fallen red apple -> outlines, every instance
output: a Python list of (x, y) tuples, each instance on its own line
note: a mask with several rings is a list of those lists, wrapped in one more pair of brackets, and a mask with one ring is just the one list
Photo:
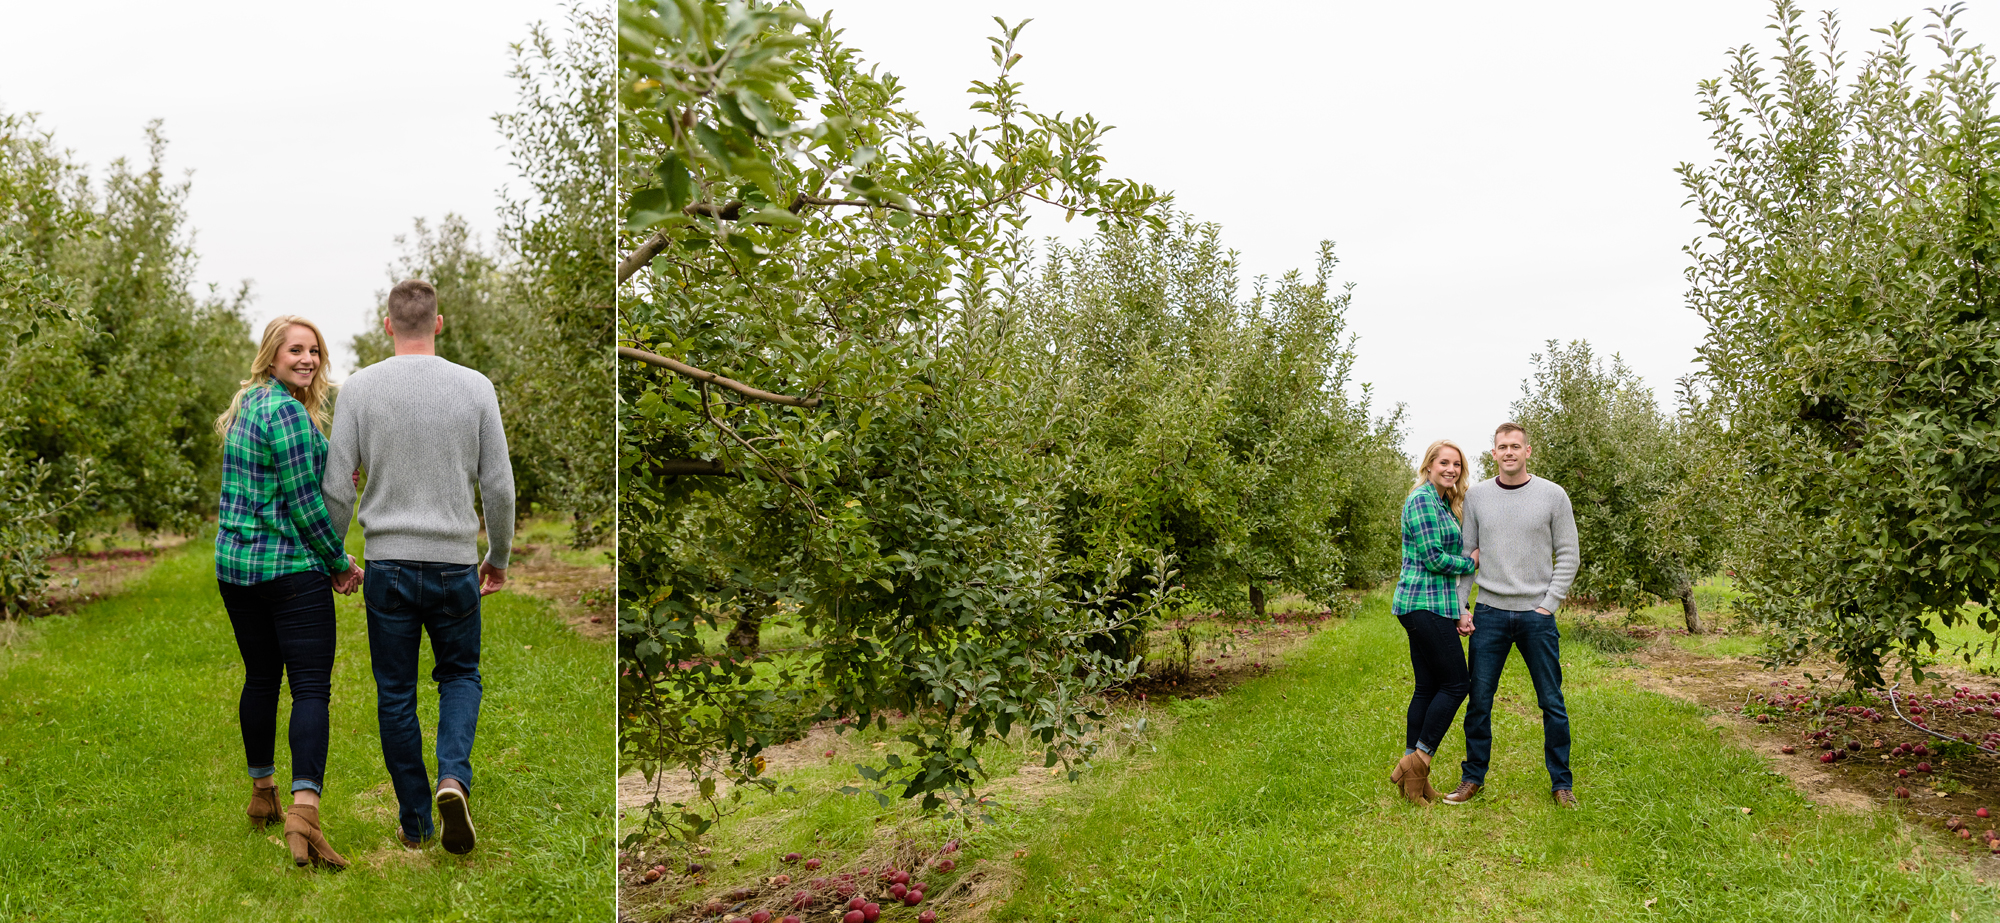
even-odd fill
[(791, 852), (782, 857), (781, 862), (788, 864), (798, 862), (802, 857), (800, 853), (795, 852)]
[(820, 868), (822, 864), (821, 860), (817, 858), (813, 858), (806, 861), (805, 866), (808, 870), (816, 870)]
[(915, 906), (921, 903), (924, 898), (924, 893), (920, 890), (912, 890), (903, 895), (903, 900), (906, 905), (911, 906)]
[(1820, 757), (1820, 762), (1827, 764), (1833, 763), (1836, 760), (1833, 752), (1829, 751), (1824, 753)]
[(655, 868), (646, 871), (643, 878), (647, 882), (657, 882), (662, 876), (661, 869)]
[(846, 912), (843, 916), (843, 923), (865, 923), (865, 913), (857, 908)]
[(1781, 752), (1788, 755), (1796, 753), (1796, 747), (1789, 745), (1781, 746)]
[(768, 923), (772, 919), (772, 915), (769, 911), (759, 910), (752, 913), (750, 917), (750, 923)]
[(863, 919), (863, 923), (876, 923), (880, 916), (880, 908), (878, 904), (871, 902), (864, 905), (862, 911), (864, 915)]
[(1981, 818), (1986, 818), (1990, 816), (1989, 808), (1982, 807), (1975, 810), (1975, 815)]
[(890, 886), (889, 893), (899, 899), (909, 890), (906, 885), (899, 883), (895, 883)]
[(802, 923), (801, 919), (795, 915), (788, 915), (780, 919), (780, 923)]
[(1908, 788), (1899, 786), (1895, 790), (1895, 797), (1902, 799), (1907, 799), (1911, 797), (1911, 794)]
[(809, 890), (800, 890), (794, 896), (792, 900), (792, 906), (796, 909), (803, 909), (810, 906), (814, 902), (815, 898), (814, 894)]
[(1908, 769), (1898, 769), (1896, 773), (1898, 778), (1907, 778), (1910, 773)]
[(771, 878), (771, 884), (776, 885), (784, 885), (791, 883), (791, 877), (787, 874), (781, 874)]
[(955, 861), (951, 859), (948, 858), (937, 861), (936, 868), (943, 872), (949, 872), (955, 870)]
[(848, 906), (850, 910), (862, 910), (866, 904), (865, 898), (855, 897), (848, 902)]
[(918, 923), (935, 923), (937, 918), (935, 912), (930, 910), (925, 910), (918, 915)]
[(889, 879), (893, 882), (907, 884), (911, 879), (911, 875), (906, 871), (897, 870), (892, 873)]
[(835, 751), (828, 749), (830, 750), (824, 751), (824, 757), (831, 758), (835, 755)]
[(1931, 765), (1926, 761), (1918, 763), (1915, 768), (1915, 771), (1919, 773), (1929, 773), (1932, 769)]

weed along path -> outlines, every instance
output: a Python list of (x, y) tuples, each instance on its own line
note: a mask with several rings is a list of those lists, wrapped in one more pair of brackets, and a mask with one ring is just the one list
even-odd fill
[[(481, 845), (463, 858), (435, 849), (410, 854), (393, 843), (395, 804), (382, 766), (361, 596), (337, 597), (339, 631), (323, 824), (330, 841), (355, 864), (345, 872), (295, 870), (277, 827), (253, 831), (243, 813), (248, 788), (236, 715), (242, 668), (214, 583), (211, 539), (203, 537), (165, 555), (115, 595), (33, 625), (0, 654), (0, 920), (255, 920), (602, 920), (611, 918), (613, 698), (608, 640), (581, 637), (539, 599), (509, 591), (486, 597), (483, 608), (483, 699), (474, 758), (474, 809)], [(436, 690), (428, 685), (419, 700), (428, 745), (436, 719)], [(280, 706), (279, 776), (286, 779), (285, 725), (289, 696)]]
[[(1021, 846), (1017, 888), (989, 916), (1003, 921), (1411, 920), (1975, 920), (2000, 918), (2000, 892), (1931, 831), (1909, 825), (1891, 811), (1845, 811), (1813, 804), (1754, 752), (1725, 742), (1698, 706), (1639, 689), (1591, 647), (1569, 641), (1564, 644), (1565, 687), (1574, 735), (1573, 768), (1581, 807), (1563, 810), (1550, 802), (1533, 691), (1517, 654), (1509, 664), (1495, 708), (1495, 755), (1486, 790), (1468, 806), (1420, 809), (1397, 798), (1386, 778), (1400, 752), (1410, 673), (1404, 634), (1377, 592), (1350, 622), (1322, 631), (1273, 675), (1250, 680), (1156, 740), (1157, 750), (1048, 800)], [(1434, 779), (1441, 790), (1455, 786), (1464, 740), (1457, 724), (1443, 747)]]

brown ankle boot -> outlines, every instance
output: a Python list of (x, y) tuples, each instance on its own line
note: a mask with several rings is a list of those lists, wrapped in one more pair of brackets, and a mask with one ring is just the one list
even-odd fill
[(1428, 782), (1428, 766), (1416, 751), (1404, 756), (1391, 775), (1391, 781), (1398, 785), (1404, 797), (1422, 806), (1428, 806), (1430, 802), (1424, 791)]
[(279, 806), (275, 786), (256, 786), (253, 782), (253, 792), (246, 812), (252, 824), (260, 827), (279, 820), (284, 816), (283, 809)]
[(317, 865), (323, 864), (337, 868), (346, 868), (350, 863), (336, 852), (325, 839), (320, 829), (317, 807), (297, 804), (293, 804), (287, 815), (285, 827), (285, 839), (292, 853), (296, 865), (302, 867), (311, 863)]

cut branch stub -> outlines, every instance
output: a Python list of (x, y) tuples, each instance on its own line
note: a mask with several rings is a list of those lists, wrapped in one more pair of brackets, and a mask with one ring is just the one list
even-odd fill
[(730, 470), (724, 463), (718, 460), (677, 458), (650, 461), (647, 466), (648, 472), (657, 477), (688, 476), (708, 475), (740, 478), (740, 474)]
[(667, 369), (683, 376), (715, 385), (732, 391), (748, 398), (777, 404), (807, 408), (817, 407), (823, 402), (818, 398), (807, 398), (778, 394), (753, 387), (717, 374), (705, 371), (667, 357), (630, 347), (620, 346), (617, 351), (621, 357), (635, 360)]

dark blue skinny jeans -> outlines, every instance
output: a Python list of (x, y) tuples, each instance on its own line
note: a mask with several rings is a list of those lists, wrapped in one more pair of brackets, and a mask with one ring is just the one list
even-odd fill
[(322, 791), (329, 743), (330, 678), (336, 652), (336, 622), (330, 576), (311, 571), (289, 574), (245, 587), (218, 580), (220, 593), (246, 670), (239, 702), (239, 722), (251, 778), (275, 775), (275, 737), (281, 684), (288, 679), (292, 701), (287, 735), (293, 779), (290, 791)]
[(1429, 611), (1417, 611), (1397, 615), (1408, 635), (1415, 687), (1406, 715), (1406, 750), (1418, 749), (1434, 755), (1468, 693), (1467, 661), (1456, 630), (1457, 621)]
[(369, 560), (363, 586), (373, 673), (377, 689), (379, 730), (384, 759), (399, 806), (399, 822), (404, 835), (419, 840), (433, 836), (432, 789), (424, 758), (423, 733), (417, 717), (418, 670), (422, 635), (429, 634), (435, 665), (431, 675), (438, 687), (439, 709), (436, 751), (438, 777), (456, 779), (470, 793), (472, 782), (470, 760), (482, 691), (480, 670), (480, 602), (478, 566), (401, 560)]
[(1464, 724), (1468, 756), (1462, 763), (1462, 781), (1484, 785), (1492, 750), (1491, 713), (1494, 696), (1511, 648), (1518, 648), (1531, 678), (1543, 718), (1545, 763), (1553, 791), (1572, 788), (1570, 765), (1571, 734), (1563, 695), (1559, 645), (1560, 636), (1555, 616), (1534, 611), (1501, 610), (1481, 603), (1474, 608), (1474, 630), (1470, 638), (1471, 693)]

